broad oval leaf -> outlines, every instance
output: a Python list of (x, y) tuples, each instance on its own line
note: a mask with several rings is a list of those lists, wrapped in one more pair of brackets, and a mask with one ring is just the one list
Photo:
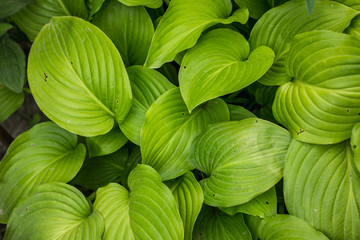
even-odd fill
[(205, 173), (207, 177), (201, 180), (200, 183), (204, 192), (204, 202), (209, 205), (220, 207), (229, 207), (245, 203), (257, 196), (268, 190), (273, 186), (281, 179), (285, 156), (288, 147), (290, 143), (290, 134), (283, 128), (267, 121), (254, 118), (248, 118), (244, 120), (212, 124), (205, 131), (205, 132), (195, 139), (191, 148), (191, 162), (195, 168)]
[(230, 117), (228, 108), (225, 102), (221, 99), (217, 99), (210, 101), (205, 105), (198, 108), (189, 114), (178, 88), (174, 88), (169, 90), (156, 100), (147, 111), (145, 121), (141, 131), (141, 151), (143, 159), (143, 163), (151, 166), (159, 172), (163, 180), (167, 180), (172, 179), (181, 175), (187, 171), (193, 169), (189, 159), (189, 150), (193, 139), (203, 131), (208, 124), (223, 121), (228, 121)]
[(213, 240), (223, 239), (234, 240), (251, 240), (251, 234), (244, 221), (243, 215), (240, 213), (233, 216), (230, 216), (222, 212), (218, 209), (214, 208), (204, 205), (197, 220), (194, 228), (193, 237), (194, 240), (202, 239)]
[(100, 240), (104, 230), (104, 219), (98, 211), (92, 211), (88, 202), (81, 192), (72, 186), (62, 183), (48, 183), (35, 188), (27, 199), (18, 205), (11, 216), (5, 234), (5, 240), (12, 239), (34, 239), (43, 240), (56, 239), (71, 240), (75, 239), (84, 240)]
[(241, 106), (230, 104), (228, 104), (229, 109), (230, 113), (230, 120), (233, 121), (238, 121), (247, 118), (256, 118), (257, 116), (245, 108)]
[(31, 42), (33, 42), (40, 31), (45, 24), (49, 22), (52, 17), (63, 16), (75, 16), (80, 17), (86, 19), (88, 15), (87, 9), (84, 0), (34, 0), (36, 1), (31, 1), (31, 3), (21, 10), (15, 14), (11, 16), (11, 20), (13, 20), (20, 29), (21, 31), (25, 33)]
[(131, 109), (131, 89), (125, 67), (117, 50), (109, 38), (95, 26), (81, 19), (74, 17), (58, 17), (52, 19), (50, 23), (45, 26), (39, 34), (30, 51), (28, 71), (29, 84), (36, 102), (42, 111), (52, 120), (62, 127), (77, 134), (89, 137), (108, 133), (113, 127), (115, 118), (119, 124), (123, 121)]
[(158, 8), (162, 6), (163, 2), (162, 0), (116, 0), (128, 6), (145, 6), (151, 8)]
[(140, 134), (142, 126), (145, 120), (145, 115), (147, 111), (155, 100), (168, 90), (175, 87), (175, 86), (168, 81), (163, 75), (155, 70), (141, 67), (142, 66), (134, 66), (127, 68), (127, 70), (130, 80), (133, 97), (132, 109), (127, 117), (120, 127), (123, 132), (129, 139), (129, 140), (138, 145), (140, 145)]
[(193, 173), (189, 171), (180, 177), (176, 179), (170, 181), (165, 184), (169, 187), (173, 194), (177, 203), (178, 207), (184, 226), (184, 240), (192, 240), (192, 234), (195, 222), (199, 214), (203, 204), (203, 193), (201, 187), (197, 181)]
[(271, 66), (275, 56), (273, 52), (270, 48), (263, 46), (256, 49), (250, 53), (250, 48), (248, 42), (241, 34), (230, 29), (215, 29), (204, 35), (193, 48), (187, 51), (182, 61), (179, 73), (179, 81), (181, 93), (190, 112), (200, 104), (208, 100), (237, 91), (249, 85), (259, 79)]
[(349, 138), (353, 127), (356, 123), (360, 121), (360, 69), (357, 67), (360, 63), (360, 42), (350, 35), (328, 31), (313, 31), (301, 34), (295, 37), (290, 51), (286, 65), (290, 75), (295, 78), (290, 82), (286, 83), (279, 88), (276, 94), (273, 106), (273, 110), (275, 119), (289, 130), (293, 137), (305, 142), (320, 144), (329, 144), (341, 142)]
[(129, 7), (120, 3), (116, 0), (106, 1), (101, 9), (95, 16), (92, 23), (99, 27), (113, 42), (119, 51), (125, 66), (140, 65), (144, 64), (154, 32), (153, 24), (150, 17), (145, 8), (141, 6), (137, 7)]
[(116, 151), (126, 144), (128, 140), (117, 125), (111, 131), (106, 134), (98, 136), (86, 138), (86, 143), (88, 151), (89, 157), (91, 158), (93, 157), (107, 155), (112, 153)]
[(289, 50), (289, 46), (293, 37), (297, 34), (314, 30), (330, 30), (338, 32), (342, 32), (349, 25), (351, 21), (359, 12), (351, 8), (333, 1), (321, 0), (316, 0), (316, 7), (311, 15), (307, 11), (306, 5), (304, 0), (294, 0), (286, 3), (265, 13), (255, 25), (251, 32), (249, 42), (252, 49), (265, 45), (271, 48), (275, 53), (276, 57), (273, 65), (270, 69), (258, 82), (267, 85), (280, 85), (291, 80), (291, 77), (286, 73), (285, 66), (285, 61)]
[(194, 46), (202, 31), (209, 27), (218, 23), (230, 23), (234, 21), (238, 21), (244, 24), (247, 22), (248, 17), (248, 13), (247, 9), (239, 9), (230, 17), (232, 9), (232, 4), (230, 0), (199, 0), (195, 1), (191, 0), (172, 0), (169, 6), (156, 29), (150, 48), (145, 64), (146, 67), (153, 68), (159, 68), (165, 63), (174, 60), (175, 56), (182, 51)]
[(12, 91), (16, 93), (21, 93), (25, 82), (25, 55), (19, 44), (10, 39), (10, 38), (6, 36), (1, 38), (0, 39), (0, 83), (4, 85)]
[(322, 233), (317, 231), (313, 227), (303, 220), (294, 216), (288, 215), (279, 214), (272, 217), (266, 218), (260, 221), (260, 223), (257, 229), (259, 236), (261, 240), (287, 240), (291, 239), (304, 240), (327, 240), (328, 238)]
[(170, 190), (161, 182), (161, 178), (157, 172), (149, 166), (143, 165), (139, 165), (130, 173), (128, 181), (130, 192), (120, 185), (112, 183), (103, 188), (100, 188), (97, 192), (97, 197), (94, 205), (94, 209), (100, 212), (104, 218), (105, 222), (105, 226), (104, 239), (140, 239), (183, 239), (184, 233), (183, 225), (176, 205), (176, 202)]
[(293, 140), (291, 144), (285, 161), (284, 178), (284, 195), (287, 208), (290, 214), (300, 217), (309, 223), (332, 239), (351, 239), (355, 240), (360, 238), (360, 174), (355, 162), (354, 156), (348, 141), (333, 145), (315, 145)]
[(0, 122), (2, 122), (6, 120), (9, 116), (19, 108), (20, 108), (24, 101), (24, 93), (16, 93), (12, 91), (5, 86), (1, 84), (0, 85)]
[(77, 136), (68, 132), (51, 122), (47, 122), (36, 125), (28, 131), (18, 136), (10, 146), (6, 154), (0, 163), (0, 190), (1, 194), (0, 203), (0, 222), (6, 222), (18, 201), (25, 197), (35, 186), (50, 182), (67, 182), (74, 178), (84, 161), (86, 150), (83, 144), (77, 145)]

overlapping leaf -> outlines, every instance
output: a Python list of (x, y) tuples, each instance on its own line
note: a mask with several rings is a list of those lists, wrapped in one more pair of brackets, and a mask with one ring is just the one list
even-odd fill
[(124, 65), (117, 50), (109, 38), (95, 26), (81, 19), (73, 17), (54, 17), (51, 22), (42, 29), (32, 47), (29, 58), (28, 75), (31, 90), (38, 105), (48, 117), (62, 127), (70, 131), (87, 137), (104, 134), (110, 131), (113, 127), (115, 118), (118, 123), (122, 122), (129, 112), (131, 107), (131, 86)]
[(29, 192), (36, 186), (48, 182), (68, 182), (77, 174), (85, 158), (85, 147), (81, 144), (77, 145), (77, 136), (62, 129), (55, 124), (50, 122), (46, 122), (35, 126), (30, 130), (22, 134), (12, 143), (3, 159), (0, 163), (0, 190), (1, 194), (0, 203), (0, 222), (6, 222), (15, 206), (20, 199), (26, 197)]
[(278, 182), (282, 177), (282, 173), (285, 155), (290, 141), (290, 134), (284, 129), (274, 124), (260, 119), (252, 118), (248, 118), (243, 120), (230, 122), (218, 123), (210, 125), (203, 134), (194, 140), (191, 151), (191, 161), (194, 167), (205, 173), (207, 177), (201, 180), (200, 183), (204, 192), (204, 202), (209, 205), (221, 207), (229, 207), (245, 203), (257, 196), (268, 190)]
[(177, 209), (176, 202), (170, 190), (161, 182), (161, 178), (157, 172), (149, 166), (143, 165), (139, 165), (130, 173), (128, 181), (130, 193), (123, 187), (117, 184), (111, 184), (97, 191), (97, 197), (94, 205), (94, 209), (100, 212), (105, 220), (105, 228), (104, 239), (171, 239), (183, 239), (184, 233), (184, 228), (179, 213)]
[(270, 48), (263, 46), (256, 49), (250, 53), (250, 48), (248, 43), (244, 37), (239, 33), (229, 29), (215, 29), (204, 35), (199, 41), (196, 46), (187, 51), (182, 61), (179, 73), (179, 81), (181, 93), (190, 112), (200, 104), (208, 100), (237, 91), (245, 87), (259, 79), (271, 66), (275, 57), (273, 52)]
[(7, 23), (0, 23), (0, 37), (4, 35), (7, 31), (13, 28), (13, 26), (11, 24)]
[(132, 66), (127, 69), (131, 85), (133, 96), (133, 101), (132, 108), (129, 114), (125, 120), (120, 126), (121, 129), (124, 133), (129, 139), (129, 140), (138, 145), (140, 145), (140, 134), (141, 128), (145, 120), (145, 115), (147, 111), (155, 100), (168, 90), (175, 87), (175, 86), (168, 81), (164, 76), (155, 70), (144, 68), (140, 66)]
[(248, 9), (239, 9), (230, 17), (232, 9), (232, 4), (230, 0), (200, 0), (196, 1), (190, 0), (172, 0), (169, 6), (161, 20), (155, 32), (146, 61), (145, 66), (152, 68), (158, 68), (166, 62), (172, 61), (178, 53), (191, 47), (195, 44), (202, 31), (207, 28), (218, 23), (223, 23), (227, 24), (234, 21), (238, 21), (244, 24), (247, 22), (248, 16)]
[(360, 63), (360, 42), (351, 36), (344, 34), (328, 31), (313, 31), (296, 36), (292, 45), (286, 65), (289, 73), (294, 79), (290, 82), (284, 84), (277, 91), (273, 106), (274, 116), (278, 122), (284, 125), (291, 132), (292, 136), (302, 141), (319, 144), (328, 144), (340, 142), (349, 138), (354, 124), (360, 121), (360, 70), (358, 66)]
[[(290, 146), (286, 159), (284, 174), (284, 190), (285, 202), (289, 213), (302, 218), (309, 223), (332, 239), (359, 239), (360, 235), (360, 198), (360, 174), (355, 162), (354, 156), (348, 141), (333, 145), (315, 145), (303, 143), (294, 139)], [(354, 146), (359, 146), (359, 141)]]
[(162, 6), (162, 0), (116, 0), (128, 6), (145, 6), (151, 8), (158, 8)]
[(185, 104), (181, 96), (178, 88), (174, 88), (169, 90), (156, 100), (149, 109), (146, 115), (145, 121), (141, 131), (141, 151), (143, 159), (143, 163), (151, 166), (159, 172), (163, 180), (171, 179), (179, 176), (193, 168), (189, 160), (189, 150), (193, 139), (203, 131), (208, 124), (216, 122), (228, 121), (230, 117), (228, 108), (225, 102), (220, 99), (211, 100), (205, 105), (198, 108), (189, 114)]
[(92, 18), (93, 15), (99, 11), (103, 4), (105, 0), (85, 0), (86, 5), (89, 11), (89, 18)]
[(329, 30), (341, 32), (349, 25), (351, 21), (358, 13), (356, 10), (336, 2), (324, 0), (316, 0), (316, 7), (310, 16), (308, 12), (304, 0), (292, 0), (276, 8), (270, 10), (263, 15), (261, 19), (257, 22), (252, 30), (249, 42), (252, 50), (263, 45), (268, 46), (274, 50), (276, 57), (273, 65), (270, 70), (258, 81), (266, 85), (280, 85), (292, 79), (286, 72), (285, 67), (285, 61), (289, 50), (289, 46), (293, 37), (297, 34), (310, 31), (315, 29), (322, 30)]
[(0, 19), (2, 19), (7, 17), (17, 12), (27, 5), (33, 1), (31, 0), (2, 0), (0, 3)]
[(237, 105), (229, 104), (228, 105), (230, 113), (230, 120), (233, 121), (238, 121), (247, 118), (256, 118), (256, 115), (251, 112), (245, 108)]
[(125, 66), (140, 65), (144, 64), (154, 32), (153, 24), (150, 17), (145, 8), (141, 6), (137, 7), (129, 7), (120, 3), (116, 0), (112, 0), (105, 2), (101, 10), (97, 13), (92, 22), (94, 24), (100, 28), (113, 42), (119, 51)]
[(8, 117), (22, 105), (24, 101), (24, 93), (16, 93), (12, 91), (5, 86), (1, 84), (0, 85), (0, 122), (1, 122), (5, 121)]
[(15, 209), (10, 218), (5, 236), (5, 240), (12, 239), (32, 239), (43, 240), (56, 239), (71, 240), (75, 239), (84, 240), (100, 240), (104, 230), (104, 219), (98, 211), (92, 211), (86, 199), (79, 190), (69, 185), (62, 183), (48, 183), (37, 187), (33, 190), (29, 198), (22, 202)]
[(21, 10), (15, 14), (11, 16), (11, 18), (21, 30), (21, 31), (25, 33), (31, 42), (35, 40), (36, 37), (44, 25), (49, 22), (52, 17), (61, 16), (77, 16), (86, 19), (88, 15), (87, 9), (84, 0), (34, 0), (36, 1), (31, 1), (31, 3)]

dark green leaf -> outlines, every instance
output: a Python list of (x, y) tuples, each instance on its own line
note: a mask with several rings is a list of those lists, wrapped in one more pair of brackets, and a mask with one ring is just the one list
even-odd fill
[(33, 1), (34, 0), (1, 0), (0, 3), (0, 19), (6, 18), (7, 17), (17, 12)]
[(19, 108), (20, 108), (24, 101), (24, 93), (16, 93), (10, 90), (6, 87), (4, 85), (0, 84), (0, 122), (2, 122), (6, 120), (11, 114)]
[(13, 28), (13, 26), (11, 24), (7, 23), (0, 23), (0, 37), (4, 35), (7, 31)]

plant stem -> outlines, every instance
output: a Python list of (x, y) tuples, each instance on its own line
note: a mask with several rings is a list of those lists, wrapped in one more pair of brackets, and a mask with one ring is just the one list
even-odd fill
[(1, 124), (0, 126), (0, 143), (4, 145), (7, 149), (9, 147), (11, 143), (14, 139), (13, 138), (6, 130), (6, 128), (5, 130)]

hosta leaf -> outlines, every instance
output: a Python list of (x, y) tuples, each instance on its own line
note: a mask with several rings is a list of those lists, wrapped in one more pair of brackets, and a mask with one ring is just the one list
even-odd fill
[(302, 141), (319, 144), (328, 144), (340, 142), (349, 138), (354, 124), (360, 121), (360, 70), (357, 66), (360, 62), (360, 44), (358, 40), (346, 34), (339, 33), (328, 31), (313, 31), (296, 36), (292, 45), (286, 65), (289, 73), (295, 79), (283, 85), (277, 91), (273, 106), (273, 110), (275, 119), (286, 127), (294, 137)]
[(354, 157), (348, 140), (335, 145), (315, 145), (303, 143), (294, 139), (290, 146), (286, 159), (284, 173), (284, 195), (287, 208), (290, 214), (300, 217), (311, 224), (317, 229), (332, 239), (360, 239), (360, 174), (356, 166)]
[(117, 0), (120, 2), (128, 6), (140, 6), (142, 5), (151, 8), (158, 8), (162, 6), (163, 1), (161, 0)]
[(144, 64), (154, 32), (153, 24), (150, 17), (145, 8), (141, 6), (137, 7), (129, 7), (120, 3), (116, 0), (112, 0), (105, 2), (101, 10), (96, 15), (92, 23), (99, 27), (113, 42), (119, 51), (123, 61), (126, 66), (136, 65), (140, 65)]
[(257, 228), (258, 230), (259, 223), (260, 223), (262, 219), (260, 217), (256, 217), (251, 215), (244, 214), (244, 219), (245, 223), (249, 230), (251, 234), (253, 240), (258, 240), (259, 238), (259, 234)]
[(169, 90), (156, 100), (152, 105), (147, 112), (144, 124), (141, 131), (141, 151), (143, 159), (143, 163), (151, 166), (159, 172), (163, 180), (171, 179), (179, 176), (193, 168), (189, 160), (189, 150), (193, 139), (203, 131), (208, 124), (216, 122), (228, 121), (230, 117), (228, 108), (225, 102), (220, 99), (216, 99), (203, 106), (198, 108), (189, 114), (185, 104), (183, 101), (178, 88), (174, 88)]
[(303, 220), (299, 218), (289, 215), (284, 215), (280, 214), (278, 215), (261, 220), (259, 225), (257, 229), (260, 239), (265, 240), (286, 240), (290, 239), (307, 240), (326, 240), (328, 239), (325, 235), (320, 232), (316, 231), (313, 227)]
[(28, 65), (28, 75), (30, 87), (37, 103), (41, 110), (52, 120), (62, 127), (77, 134), (89, 137), (104, 134), (110, 131), (113, 127), (115, 118), (118, 123), (122, 122), (129, 112), (131, 107), (131, 89), (126, 70), (119, 54), (109, 38), (95, 26), (81, 19), (73, 17), (54, 17), (51, 22), (42, 29), (32, 47), (30, 53)]
[(238, 121), (247, 118), (256, 118), (256, 115), (251, 112), (245, 108), (237, 105), (229, 104), (228, 105), (230, 112), (230, 120), (233, 121)]
[(23, 51), (19, 45), (8, 37), (6, 36), (1, 38), (0, 39), (0, 83), (4, 85), (12, 91), (17, 93), (21, 93), (22, 91), (25, 80), (25, 55)]
[(239, 33), (229, 29), (215, 29), (204, 35), (199, 41), (196, 46), (187, 51), (182, 61), (179, 73), (179, 81), (181, 93), (187, 106), (190, 111), (200, 104), (208, 100), (237, 91), (258, 80), (271, 67), (274, 57), (273, 51), (269, 48), (264, 46), (256, 49), (250, 53), (250, 48), (248, 43), (244, 37)]
[(201, 187), (194, 176), (192, 172), (189, 171), (180, 177), (176, 179), (170, 181), (166, 183), (172, 192), (174, 196), (177, 203), (178, 207), (184, 226), (184, 240), (191, 240), (194, 225), (203, 204), (203, 193)]
[(125, 145), (128, 139), (125, 136), (121, 131), (119, 127), (115, 126), (111, 131), (106, 134), (98, 136), (86, 138), (86, 143), (88, 151), (88, 153), (90, 158), (98, 156), (101, 156), (113, 153), (119, 149), (124, 145)]
[(221, 207), (229, 207), (245, 203), (257, 196), (268, 190), (278, 182), (282, 177), (282, 173), (285, 155), (290, 141), (290, 134), (283, 128), (267, 121), (254, 118), (248, 118), (243, 120), (230, 122), (218, 123), (210, 125), (201, 135), (194, 140), (191, 150), (191, 162), (195, 168), (205, 173), (207, 177), (201, 180), (200, 183), (204, 192), (204, 202), (209, 205)]
[(305, 0), (307, 9), (310, 15), (312, 13), (314, 8), (315, 2), (315, 0)]
[(77, 145), (77, 136), (68, 132), (51, 122), (45, 122), (37, 125), (30, 130), (20, 135), (10, 146), (6, 154), (0, 163), (0, 190), (1, 194), (0, 203), (0, 222), (7, 222), (10, 215), (17, 202), (28, 194), (35, 186), (50, 182), (68, 182), (77, 174), (85, 158), (86, 150), (83, 144)]
[(350, 141), (351, 147), (354, 153), (354, 160), (357, 167), (360, 172), (360, 147), (359, 149), (360, 143), (360, 123), (357, 123), (354, 127), (352, 131), (352, 133)]
[(74, 180), (74, 183), (89, 189), (96, 190), (97, 188), (102, 187), (112, 182), (120, 182), (122, 176), (125, 170), (129, 154), (128, 149), (122, 148), (117, 151), (109, 155), (91, 158), (85, 161), (83, 166), (78, 174)]
[(80, 17), (86, 19), (88, 15), (87, 9), (84, 0), (35, 0), (24, 8), (15, 14), (10, 17), (16, 24), (20, 29), (21, 31), (25, 33), (31, 42), (33, 42), (40, 31), (45, 24), (49, 22), (52, 17), (61, 16), (75, 16)]
[(202, 239), (213, 240), (223, 239), (234, 240), (251, 240), (251, 235), (248, 228), (245, 224), (244, 219), (242, 214), (237, 214), (233, 216), (230, 216), (222, 212), (218, 209), (214, 208), (204, 205), (197, 220), (194, 228), (193, 237), (194, 240)]
[(255, 91), (255, 98), (256, 102), (260, 104), (262, 106), (271, 106), (273, 103), (275, 96), (275, 94), (278, 88), (278, 86), (268, 86), (260, 84), (257, 84), (257, 87)]
[(190, 0), (172, 0), (169, 6), (161, 20), (155, 32), (146, 61), (145, 66), (152, 68), (158, 68), (166, 62), (174, 60), (175, 56), (182, 51), (192, 47), (200, 36), (202, 31), (207, 28), (218, 23), (230, 23), (234, 21), (238, 21), (244, 24), (247, 22), (248, 17), (248, 13), (247, 9), (240, 9), (235, 12), (233, 16), (229, 17), (232, 10), (232, 4), (230, 0), (200, 0), (196, 1)]
[(280, 85), (291, 80), (291, 77), (286, 73), (285, 66), (285, 61), (289, 50), (289, 46), (293, 37), (297, 34), (310, 31), (315, 29), (322, 30), (329, 30), (341, 32), (349, 25), (351, 21), (358, 13), (358, 11), (335, 2), (324, 0), (316, 0), (316, 7), (311, 15), (307, 11), (306, 5), (304, 0), (294, 0), (286, 3), (265, 13), (259, 21), (257, 22), (252, 30), (249, 41), (252, 50), (263, 45), (273, 48), (276, 56), (274, 63), (270, 69), (258, 82), (267, 85)]
[(141, 67), (142, 66), (132, 66), (127, 69), (131, 85), (133, 96), (133, 101), (132, 108), (128, 116), (122, 124), (120, 124), (120, 128), (129, 139), (129, 140), (138, 145), (140, 145), (140, 134), (141, 128), (145, 120), (145, 115), (147, 111), (155, 100), (168, 90), (175, 87), (175, 86), (168, 81), (163, 75), (155, 70)]
[(360, 1), (358, 0), (335, 0), (335, 1), (343, 4), (353, 8), (357, 10), (360, 10)]
[(268, 0), (259, 0), (255, 1), (251, 0), (235, 0), (235, 3), (241, 7), (247, 7), (245, 8), (249, 9), (249, 16), (255, 19), (259, 19), (264, 13), (268, 11), (271, 7), (268, 2)]
[(0, 3), (0, 19), (6, 18), (7, 17), (15, 13), (33, 1), (34, 0), (2, 0)]
[(4, 35), (7, 31), (13, 28), (13, 26), (11, 24), (7, 23), (0, 23), (0, 37)]
[(98, 211), (92, 211), (86, 199), (79, 190), (69, 185), (62, 183), (48, 183), (35, 188), (29, 198), (22, 202), (15, 209), (9, 220), (5, 236), (5, 240), (10, 239), (35, 239), (40, 240), (59, 239), (70, 240), (74, 239), (85, 240), (100, 240), (104, 230), (104, 219)]
[(121, 185), (127, 188), (128, 190), (128, 177), (131, 171), (139, 164), (140, 164), (142, 159), (141, 154), (140, 147), (133, 145), (133, 147), (129, 147), (130, 153), (125, 165), (124, 164), (124, 168), (120, 181)]
[(89, 10), (89, 17), (91, 18), (94, 14), (98, 12), (102, 6), (105, 0), (85, 0), (86, 5)]
[(357, 38), (358, 39), (360, 39), (360, 15), (357, 15), (352, 21), (350, 25), (344, 30), (344, 33), (349, 34)]
[(231, 207), (225, 208), (219, 208), (224, 212), (225, 212), (230, 215), (234, 215), (237, 213), (244, 213), (255, 216), (258, 216), (262, 218), (271, 216), (276, 215), (277, 211), (277, 203), (276, 192), (275, 187), (272, 187), (271, 189), (243, 204)]
[(139, 165), (130, 173), (128, 181), (130, 192), (120, 185), (112, 183), (98, 190), (96, 200), (94, 204), (94, 209), (100, 212), (105, 220), (105, 231), (103, 239), (140, 239), (183, 239), (184, 231), (181, 219), (177, 209), (176, 202), (171, 192), (161, 181), (159, 174), (149, 166), (143, 165)]
[(0, 84), (0, 122), (1, 122), (5, 121), (8, 117), (22, 105), (24, 101), (24, 93), (16, 93), (10, 90), (6, 87), (4, 85)]

